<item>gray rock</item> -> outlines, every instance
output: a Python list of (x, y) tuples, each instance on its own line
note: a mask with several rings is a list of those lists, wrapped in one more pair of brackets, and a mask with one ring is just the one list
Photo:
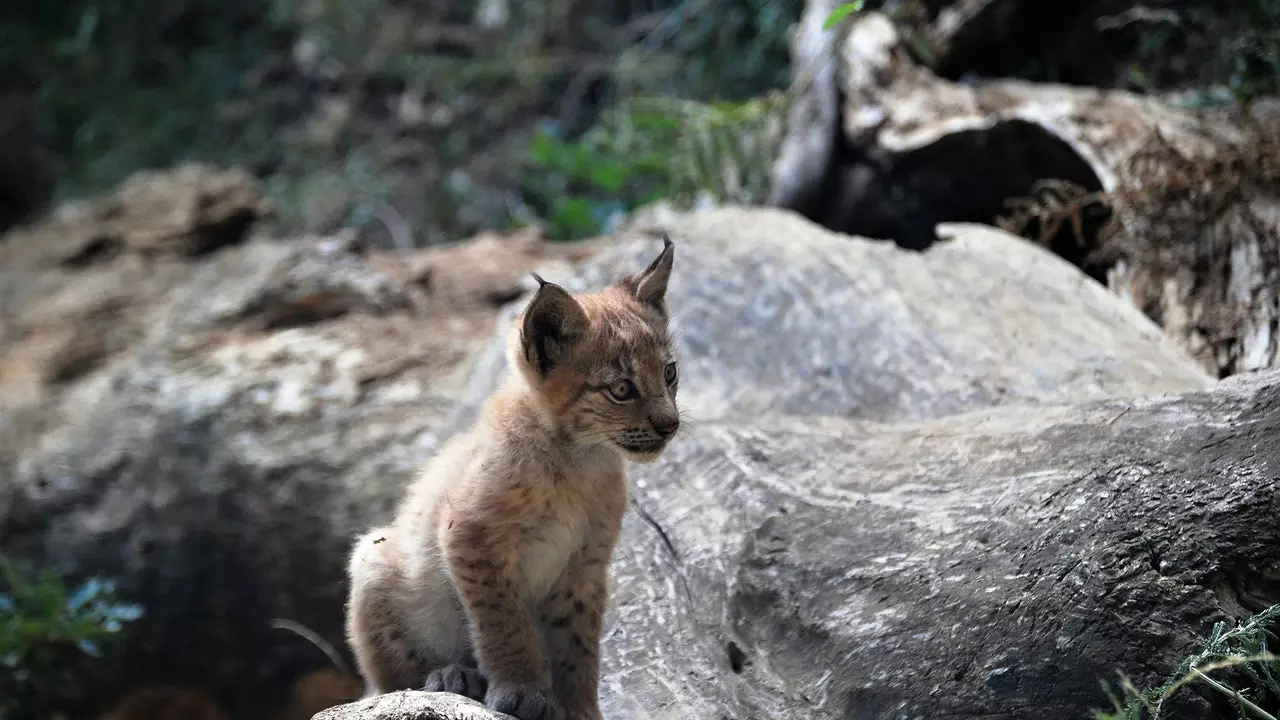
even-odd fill
[[(1182, 399), (1144, 401), (1108, 426), (1127, 398), (1203, 390), (1212, 382), (1140, 315), (1051, 254), (996, 231), (957, 226), (956, 239), (920, 254), (823, 231), (787, 212), (725, 209), (677, 218), (669, 229), (679, 246), (670, 295), (684, 363), (683, 404), (694, 420), (665, 461), (635, 471), (636, 512), (630, 515), (615, 569), (616, 601), (608, 621), (603, 699), (610, 718), (838, 717), (861, 706), (919, 714), (934, 687), (946, 690), (934, 710), (1012, 718), (1032, 701), (1054, 710), (1083, 707), (1095, 680), (1119, 665), (1139, 680), (1164, 667), (1209, 620), (1235, 612), (1206, 588), (1242, 587), (1242, 605), (1266, 594), (1241, 568), (1269, 568), (1259, 548), (1274, 547), (1275, 487), (1262, 482), (1270, 461), (1256, 439), (1227, 430), (1260, 427), (1269, 386), (1236, 386)], [(346, 555), (353, 534), (387, 518), (412, 473), (488, 391), (500, 364), (492, 306), (446, 311), (431, 288), (474, 302), (496, 295), (451, 282), (452, 255), (424, 275), (381, 257), (318, 245), (297, 256), (256, 240), (121, 283), (120, 313), (139, 328), (78, 374), (49, 379), (31, 370), (35, 327), (93, 328), (104, 322), (74, 301), (4, 310), (17, 321), (0, 350), (0, 547), (17, 560), (77, 577), (105, 574), (147, 609), (110, 665), (99, 665), (89, 696), (103, 703), (142, 680), (201, 686), (239, 717), (265, 716), (296, 677), (326, 661), (315, 648), (270, 626), (272, 618), (289, 618), (341, 647)], [(595, 287), (650, 260), (657, 241), (630, 240), (546, 272), (548, 279)], [(274, 320), (270, 308), (312, 302), (311, 288), (338, 305)], [(88, 271), (61, 268), (36, 285), (75, 290)], [(1172, 580), (1151, 570), (1148, 540), (1171, 565)], [(242, 273), (259, 257), (285, 272)], [(1069, 679), (1050, 678), (1045, 658), (1055, 656)], [(138, 272), (126, 254), (103, 267)]]
[(648, 514), (630, 517), (614, 569), (617, 581), (605, 656), (604, 709), (608, 718), (965, 718), (1086, 717), (1088, 709), (1107, 705), (1098, 683), (1122, 671), (1139, 684), (1159, 681), (1217, 622), (1279, 603), (1280, 545), (1280, 382), (1280, 372), (1231, 382), (1207, 392), (1143, 400), (986, 409), (935, 420), (891, 425), (835, 419), (784, 418), (706, 422), (673, 447), (661, 463), (633, 472), (634, 499)]
[[(460, 396), (473, 355), (487, 343), (498, 304), (535, 264), (560, 252), (541, 242), (508, 243), (492, 235), (482, 242), (401, 255), (362, 251), (344, 237), (304, 237), (281, 242), (258, 238), (197, 257), (162, 255), (142, 260), (126, 248), (76, 267), (49, 261), (43, 252), (14, 253), (0, 275), (0, 440), (0, 552), (27, 569), (54, 569), (73, 583), (91, 574), (116, 580), (124, 596), (147, 610), (109, 661), (93, 664), (84, 678), (88, 706), (75, 716), (89, 716), (144, 682), (206, 689), (236, 719), (270, 715), (287, 698), (292, 682), (328, 660), (314, 646), (271, 625), (276, 617), (295, 621), (341, 648), (346, 554), (353, 536), (389, 513), (405, 482), (435, 448)], [(62, 224), (31, 229), (37, 238), (53, 234)]]
[(482, 704), (464, 697), (447, 693), (430, 693), (414, 691), (405, 691), (370, 698), (326, 710), (317, 714), (314, 720), (511, 720), (510, 716), (488, 710)]
[[(787, 210), (726, 208), (685, 215), (635, 230), (666, 230), (678, 245), (669, 296), (681, 359), (681, 407), (694, 420), (766, 413), (846, 416), (888, 421), (938, 417), (968, 409), (1012, 403), (1084, 401), (1097, 398), (1201, 389), (1213, 382), (1156, 325), (1061, 258), (1021, 238), (981, 225), (943, 226), (950, 239), (923, 253), (825, 231)], [(576, 290), (597, 287), (645, 263), (658, 241), (635, 238), (619, 242), (575, 267), (546, 270), (544, 277)], [(505, 366), (503, 338), (520, 305), (509, 306), (474, 379), (468, 401), (473, 407), (490, 391)]]
[[(785, 417), (705, 422), (671, 447), (662, 461), (632, 473), (637, 512), (629, 514), (614, 566), (613, 600), (605, 633), (601, 708), (610, 720), (691, 720), (707, 718), (969, 718), (1084, 717), (1107, 704), (1099, 683), (1122, 672), (1138, 684), (1157, 682), (1220, 620), (1236, 619), (1280, 601), (1280, 563), (1273, 549), (1280, 544), (1280, 372), (1228, 380), (1212, 390), (1177, 396), (1056, 406), (990, 408), (939, 419), (890, 425), (845, 419)], [(1194, 709), (1190, 717), (1235, 717), (1229, 709), (1218, 716), (1188, 691), (1175, 700)], [(401, 716), (364, 707), (328, 717), (380, 720)]]

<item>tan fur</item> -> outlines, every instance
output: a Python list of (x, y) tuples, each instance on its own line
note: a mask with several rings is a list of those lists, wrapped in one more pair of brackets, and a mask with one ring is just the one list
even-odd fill
[(472, 429), (445, 444), (413, 484), (392, 522), (358, 538), (351, 557), (348, 637), (371, 694), (413, 687), (462, 693), (523, 720), (598, 719), (599, 644), (607, 595), (607, 573), (627, 500), (625, 461), (651, 462), (659, 456), (678, 427), (676, 374), (664, 298), (675, 249), (665, 237), (663, 253), (648, 267), (596, 293), (574, 296), (538, 277), (541, 286), (512, 331), (508, 350), (511, 370)]

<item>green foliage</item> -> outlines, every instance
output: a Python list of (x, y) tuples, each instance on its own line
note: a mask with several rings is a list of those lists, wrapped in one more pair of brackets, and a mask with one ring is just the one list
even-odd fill
[(672, 193), (674, 185), (669, 166), (673, 150), (678, 144), (679, 124), (669, 118), (641, 116), (628, 122), (633, 132), (619, 133), (607, 124), (597, 125), (576, 140), (561, 139), (550, 127), (540, 127), (531, 140), (522, 190), (529, 203), (544, 220), (548, 237), (557, 240), (577, 239), (599, 233), (615, 215)]
[(837, 7), (826, 19), (823, 24), (823, 30), (829, 30), (836, 26), (845, 18), (861, 10), (864, 4), (863, 0), (856, 0), (853, 2), (844, 3)]
[(56, 574), (47, 571), (34, 580), (24, 577), (4, 559), (0, 557), (0, 718), (15, 720), (26, 718), (48, 718), (76, 699), (78, 684), (70, 672), (74, 659), (81, 655), (100, 657), (103, 643), (116, 637), (125, 623), (138, 619), (143, 613), (139, 606), (117, 602), (112, 582), (91, 578), (70, 593)]
[[(1269, 643), (1278, 640), (1277, 632), (1280, 627), (1280, 605), (1275, 605), (1255, 615), (1231, 629), (1221, 622), (1214, 625), (1209, 637), (1197, 652), (1183, 660), (1164, 684), (1144, 691), (1137, 690), (1126, 678), (1121, 678), (1121, 696), (1117, 697), (1104, 685), (1113, 705), (1112, 711), (1095, 712), (1095, 720), (1161, 720), (1164, 705), (1181, 687), (1197, 681), (1228, 698), (1238, 710), (1242, 719), (1275, 720), (1280, 711), (1280, 658), (1269, 649)], [(1230, 682), (1209, 677), (1211, 671), (1228, 668), (1234, 670)]]
[(705, 103), (667, 98), (632, 98), (604, 114), (602, 120), (577, 140), (563, 140), (545, 126), (533, 136), (521, 188), (528, 202), (544, 218), (549, 237), (559, 240), (577, 239), (605, 232), (617, 216), (663, 197), (687, 205), (701, 192), (723, 201), (747, 204), (761, 201), (768, 186), (768, 172), (780, 134), (778, 121), (786, 98), (777, 92), (750, 101)]
[(219, 122), (218, 109), (239, 92), (244, 74), (262, 52), (264, 33), (242, 32), (240, 20), (214, 0), (65, 0), (53, 3), (7, 3), (0, 15), (0, 66), (8, 69), (0, 85), (33, 93), (35, 118), (48, 145), (66, 160), (64, 191), (98, 191), (115, 183), (140, 167), (167, 165), (188, 158), (226, 160), (266, 138), (249, 125)]
[(1260, 95), (1280, 93), (1280, 0), (1247, 0), (1235, 6), (1237, 14), (1235, 31), (1226, 38), (1222, 49), (1227, 75), (1227, 84), (1233, 95), (1242, 100), (1250, 100)]

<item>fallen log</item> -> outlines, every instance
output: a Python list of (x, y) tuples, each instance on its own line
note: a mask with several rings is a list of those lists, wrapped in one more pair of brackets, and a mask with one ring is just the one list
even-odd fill
[[(917, 62), (896, 26), (881, 14), (867, 13), (850, 22), (836, 40), (813, 21), (801, 24), (795, 48), (821, 48), (822, 72), (813, 87), (796, 85), (797, 103), (775, 167), (772, 204), (796, 210), (828, 227), (854, 234), (891, 239), (906, 247), (923, 248), (935, 241), (938, 222), (993, 223), (1040, 241), (1134, 304), (1176, 338), (1210, 373), (1219, 376), (1280, 366), (1280, 207), (1277, 181), (1280, 177), (1280, 103), (1270, 100), (1215, 108), (1213, 97), (1141, 96), (1123, 92), (1005, 80), (951, 82)], [(816, 16), (827, 8), (815, 1), (805, 11)], [(843, 99), (838, 113), (829, 109), (832, 96)], [(839, 132), (829, 133), (835, 114), (839, 115)], [(830, 137), (825, 144), (805, 140)]]

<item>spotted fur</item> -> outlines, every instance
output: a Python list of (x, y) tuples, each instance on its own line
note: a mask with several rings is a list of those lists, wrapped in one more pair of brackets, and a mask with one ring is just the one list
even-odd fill
[(510, 371), (473, 428), (446, 443), (410, 488), (392, 523), (358, 537), (349, 564), (348, 637), (370, 695), (409, 687), (465, 694), (522, 720), (599, 720), (598, 692), (601, 628), (607, 600), (607, 574), (627, 499), (625, 460), (651, 462), (659, 457), (680, 425), (676, 399), (679, 377), (669, 333), (665, 296), (675, 250), (665, 236), (663, 252), (647, 267), (596, 293), (574, 295), (538, 276), (539, 289), (511, 331), (508, 350)]

